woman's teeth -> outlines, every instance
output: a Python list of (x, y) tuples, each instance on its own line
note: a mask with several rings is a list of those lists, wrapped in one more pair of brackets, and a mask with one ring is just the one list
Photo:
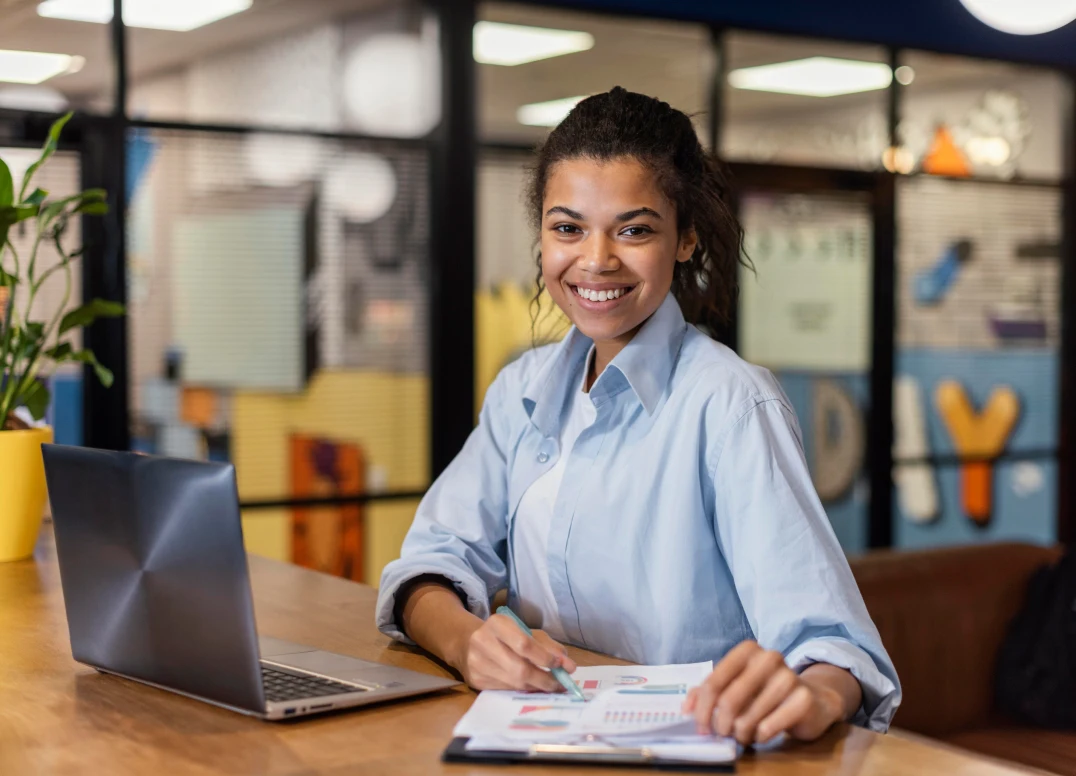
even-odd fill
[(578, 295), (593, 302), (602, 302), (616, 299), (631, 290), (631, 287), (627, 287), (604, 291), (606, 290), (599, 291), (573, 286), (573, 291)]

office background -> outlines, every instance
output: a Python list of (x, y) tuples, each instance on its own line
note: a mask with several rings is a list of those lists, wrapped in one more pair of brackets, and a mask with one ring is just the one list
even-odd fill
[[(776, 0), (755, 3), (613, 0), (569, 4), (262, 0), (217, 21), (154, 18), (147, 0), (103, 4), (94, 22), (71, 20), (64, 0), (5, 0), (0, 48), (64, 53), (68, 72), (35, 85), (0, 82), (0, 154), (26, 164), (58, 112), (78, 110), (46, 185), (55, 194), (101, 184), (117, 206), (107, 219), (85, 220), (87, 251), (80, 292), (127, 302), (129, 318), (95, 324), (85, 337), (118, 378), (108, 391), (74, 370), (57, 375), (50, 417), (61, 442), (235, 462), (249, 549), (373, 583), (398, 550), (422, 492), (460, 447), (496, 371), (525, 348), (561, 336), (566, 326), (547, 301), (532, 328), (534, 246), (521, 196), (530, 152), (575, 99), (619, 85), (659, 97), (693, 115), (702, 140), (730, 163), (756, 275), (744, 274), (736, 322), (719, 338), (777, 373), (799, 416), (811, 471), (838, 536), (848, 552), (1022, 539), (1044, 544), (1073, 539), (1071, 432), (1076, 404), (1076, 148), (1072, 76), (1076, 63), (1076, 26), (1029, 38), (991, 30), (956, 0), (885, 2), (869, 18), (844, 1), (811, 6)], [(766, 64), (853, 62), (830, 96), (760, 91)], [(565, 54), (514, 65), (496, 23), (574, 32)], [(1014, 393), (1020, 415), (984, 442), (953, 435), (961, 398), (990, 423), (990, 400)], [(970, 465), (988, 466), (988, 488), (980, 494), (962, 478)]]

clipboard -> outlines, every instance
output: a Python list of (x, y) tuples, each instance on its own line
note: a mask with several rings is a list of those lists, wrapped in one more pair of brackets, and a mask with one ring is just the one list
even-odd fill
[(655, 756), (646, 746), (637, 748), (615, 747), (591, 743), (583, 744), (533, 744), (528, 752), (489, 750), (466, 750), (468, 737), (455, 737), (441, 755), (444, 763), (495, 764), (549, 764), (633, 767), (686, 772), (736, 772), (735, 762), (713, 762), (671, 759)]

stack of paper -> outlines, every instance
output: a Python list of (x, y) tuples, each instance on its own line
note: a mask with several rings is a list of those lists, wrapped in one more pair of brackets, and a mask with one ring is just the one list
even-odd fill
[(455, 736), (468, 738), (467, 750), (526, 752), (536, 745), (551, 744), (644, 748), (657, 757), (705, 762), (729, 762), (736, 759), (737, 748), (735, 740), (697, 734), (693, 717), (681, 714), (680, 709), (689, 689), (701, 683), (712, 670), (712, 662), (684, 665), (650, 666), (603, 666), (579, 668), (572, 676), (587, 698), (585, 703), (565, 693), (554, 694), (520, 693), (508, 691), (483, 691), (453, 731)]

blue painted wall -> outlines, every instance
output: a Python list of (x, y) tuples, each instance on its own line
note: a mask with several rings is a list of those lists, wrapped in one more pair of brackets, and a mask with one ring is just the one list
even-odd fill
[(74, 373), (54, 376), (51, 381), (52, 401), (48, 419), (54, 430), (54, 440), (57, 444), (74, 445), (82, 445), (83, 435), (82, 377), (80, 373)]
[(748, 3), (741, 0), (553, 0), (549, 5), (711, 22), (732, 27), (776, 31), (791, 34), (874, 42), (882, 44), (1062, 67), (1076, 67), (1076, 23), (1038, 36), (1020, 36), (1003, 33), (982, 23), (969, 13), (958, 0), (902, 0), (898, 2), (864, 2), (860, 0), (754, 0)]
[[(981, 408), (994, 387), (1008, 385), (1020, 396), (1021, 414), (1007, 446), (1007, 452), (1055, 450), (1058, 443), (1058, 359), (1054, 350), (1004, 351), (962, 351), (911, 349), (897, 352), (896, 374), (917, 378), (924, 397), (931, 450), (936, 455), (950, 455), (955, 452), (951, 438), (934, 406), (934, 391), (940, 380), (957, 379), (964, 387), (976, 408)], [(1018, 540), (1046, 544), (1056, 541), (1057, 487), (1057, 467), (1054, 459), (1019, 462), (1005, 461), (994, 465), (993, 514), (988, 526), (979, 527), (962, 513), (959, 498), (959, 466), (936, 466), (934, 475), (939, 488), (941, 513), (935, 521), (921, 525), (905, 519), (898, 502), (894, 503), (894, 547), (917, 548), (993, 541)], [(1038, 467), (1042, 485), (1030, 492), (1016, 480), (1021, 467)]]
[[(832, 380), (841, 386), (862, 410), (865, 424), (869, 393), (869, 379), (866, 374), (822, 374), (781, 371), (775, 374), (790, 400), (800, 425), (807, 460), (810, 467), (814, 466), (814, 432), (812, 418), (814, 381), (820, 377)], [(841, 499), (823, 504), (838, 539), (846, 552), (853, 553), (865, 550), (868, 544), (869, 518), (869, 488), (864, 470), (858, 483)]]

